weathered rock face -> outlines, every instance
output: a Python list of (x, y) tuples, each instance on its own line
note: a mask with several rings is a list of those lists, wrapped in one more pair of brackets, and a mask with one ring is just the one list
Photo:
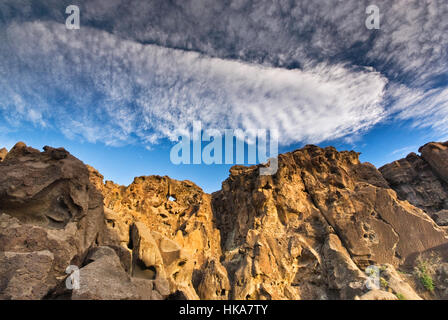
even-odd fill
[[(421, 299), (409, 277), (397, 273), (395, 269), (410, 264), (421, 253), (439, 253), (443, 259), (433, 278), (439, 285), (438, 297), (445, 296), (448, 237), (444, 228), (438, 226), (427, 214), (431, 214), (441, 221), (448, 218), (445, 207), (440, 205), (446, 200), (446, 144), (428, 144), (421, 149), (422, 157), (413, 154), (378, 170), (368, 163), (360, 163), (356, 152), (337, 152), (333, 147), (323, 148), (311, 146), (279, 156), (277, 173), (271, 176), (259, 176), (261, 165), (252, 167), (234, 166), (221, 190), (209, 196), (191, 181), (180, 181), (158, 176), (140, 177), (127, 187), (103, 180), (103, 176), (95, 169), (87, 166), (64, 150), (45, 147), (42, 153), (19, 142), (0, 163), (0, 299), (38, 299), (42, 298), (95, 299), (396, 299)], [(65, 269), (70, 265), (79, 266), (80, 288), (67, 290)], [(382, 286), (371, 290), (369, 275), (364, 272), (369, 264), (381, 267)]]
[(447, 243), (446, 234), (421, 210), (398, 199), (382, 176), (372, 165), (358, 162), (358, 154), (351, 152), (338, 152), (332, 147), (323, 149), (313, 146), (308, 146), (303, 149), (279, 156), (279, 171), (274, 176), (262, 176), (258, 174), (259, 166), (249, 167), (235, 167), (231, 169), (231, 175), (223, 184), (222, 190), (213, 195), (213, 207), (222, 237), (222, 244), (225, 258), (223, 262), (232, 276), (232, 297), (237, 299), (258, 298), (307, 298), (353, 298), (357, 291), (356, 283), (362, 280), (363, 275), (360, 270), (370, 265), (388, 263), (395, 266), (400, 265), (415, 254)]
[(422, 155), (421, 157), (412, 152), (405, 158), (386, 165), (379, 169), (389, 184), (391, 188), (396, 191), (400, 199), (407, 200), (413, 205), (422, 209), (428, 213), (438, 224), (443, 226), (448, 225), (447, 215), (448, 205), (448, 174), (447, 170), (448, 162), (448, 142), (444, 143), (429, 143), (419, 149)]
[[(132, 282), (131, 277), (126, 273), (122, 267), (119, 259), (114, 250), (108, 247), (98, 247), (91, 249), (87, 258), (86, 265), (81, 268), (79, 272), (79, 288), (74, 288), (71, 294), (71, 299), (76, 300), (131, 300), (140, 299), (140, 296), (135, 286)], [(148, 291), (152, 290), (151, 283), (146, 286)]]
[[(120, 233), (112, 232), (107, 228), (104, 214), (103, 197), (99, 190), (102, 186), (90, 183), (91, 170), (63, 149), (45, 147), (43, 153), (22, 143), (18, 143), (6, 156), (0, 165), (0, 299), (40, 299), (45, 297), (60, 299), (162, 299), (171, 294), (170, 288), (185, 288), (183, 292), (187, 298), (198, 298), (191, 284), (193, 268), (191, 259), (178, 244), (153, 231), (142, 231), (146, 226), (136, 224), (130, 238), (129, 234), (130, 228), (126, 230), (126, 243), (135, 242), (137, 247), (132, 251), (126, 246), (120, 246)], [(137, 271), (139, 263), (156, 254), (164, 258), (159, 264), (166, 277), (153, 280), (139, 276)], [(79, 268), (80, 288), (68, 291), (64, 283), (67, 277), (66, 270), (69, 266)], [(139, 250), (139, 243), (151, 241), (154, 246), (148, 254), (147, 248)]]
[(448, 141), (443, 143), (429, 143), (423, 146), (419, 150), (423, 159), (430, 164), (431, 167), (440, 178), (446, 183), (448, 183)]
[[(200, 286), (201, 281), (218, 281), (225, 272), (219, 261), (221, 256), (220, 235), (214, 224), (214, 218), (211, 208), (211, 198), (192, 182), (186, 181), (178, 181), (165, 177), (155, 176), (135, 178), (134, 182), (128, 187), (119, 186), (109, 181), (103, 184), (103, 178), (95, 169), (90, 168), (92, 183), (104, 193), (106, 223), (108, 227), (102, 235), (101, 242), (109, 244), (117, 243), (123, 247), (133, 248), (134, 266), (133, 272), (138, 272), (138, 264), (135, 259), (142, 261), (142, 250), (150, 250), (154, 256), (162, 256), (157, 263), (146, 261), (143, 268), (157, 268), (157, 275), (169, 281), (169, 295), (180, 291), (183, 297), (208, 299), (227, 298), (228, 294), (228, 289), (224, 283), (219, 290), (211, 290), (205, 285)], [(216, 267), (216, 274), (211, 274), (207, 266), (213, 263)], [(136, 251), (135, 246), (140, 241), (146, 243)], [(173, 266), (182, 263), (182, 268)], [(174, 261), (170, 255), (177, 257)], [(154, 245), (158, 241), (160, 245)]]
[(152, 280), (161, 295), (167, 296), (173, 293), (179, 292), (187, 299), (199, 299), (192, 285), (191, 280), (193, 270), (193, 261), (188, 253), (180, 247), (178, 243), (163, 236), (159, 233), (148, 229), (144, 223), (137, 222), (133, 224), (131, 231), (131, 239), (133, 252), (132, 269), (132, 275), (136, 278)]
[(1, 272), (0, 299), (41, 299), (66, 276), (65, 271), (70, 264), (80, 264), (88, 248), (94, 244), (103, 220), (102, 196), (89, 182), (89, 173), (83, 163), (72, 156), (65, 150), (46, 147), (44, 153), (31, 148), (22, 143), (17, 143), (0, 164), (0, 266)]

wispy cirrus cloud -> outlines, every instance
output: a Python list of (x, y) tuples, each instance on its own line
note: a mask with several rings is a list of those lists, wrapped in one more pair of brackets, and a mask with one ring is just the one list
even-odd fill
[(40, 125), (56, 125), (65, 135), (113, 144), (140, 142), (151, 144), (164, 137), (173, 139), (176, 131), (187, 128), (193, 120), (200, 120), (208, 127), (276, 128), (282, 133), (282, 143), (313, 142), (342, 137), (350, 140), (384, 119), (409, 120), (416, 127), (425, 127), (442, 136), (447, 135), (448, 119), (447, 85), (448, 77), (448, 5), (445, 0), (374, 1), (381, 11), (381, 30), (375, 31), (365, 29), (365, 8), (372, 3), (367, 0), (325, 1), (273, 1), (233, 0), (228, 2), (204, 0), (145, 1), (129, 0), (80, 0), (82, 28), (78, 33), (69, 32), (63, 28), (65, 6), (72, 1), (3, 0), (0, 4), (3, 44), (0, 50), (0, 90), (4, 98), (0, 103), (2, 115), (12, 124), (27, 121)]
[[(306, 67), (302, 70), (290, 70), (210, 57), (201, 54), (124, 40), (107, 32), (85, 27), (79, 34), (66, 32), (64, 25), (47, 22), (9, 24), (5, 32), (5, 39), (11, 51), (3, 50), (0, 54), (10, 62), (1, 66), (3, 74), (13, 75), (0, 79), (0, 91), (6, 102), (0, 103), (0, 108), (14, 121), (20, 119), (38, 122), (45, 118), (69, 137), (81, 136), (91, 142), (102, 141), (108, 144), (120, 144), (138, 140), (150, 144), (161, 138), (176, 139), (179, 131), (188, 129), (195, 120), (201, 120), (205, 127), (221, 129), (230, 128), (255, 129), (259, 128), (276, 129), (281, 133), (281, 142), (285, 144), (301, 141), (317, 142), (365, 130), (381, 120), (384, 114), (382, 100), (387, 80), (371, 68), (353, 68), (340, 64), (331, 65), (321, 64)], [(28, 97), (20, 101), (21, 108), (15, 108), (14, 97)], [(15, 59), (10, 58), (14, 51)]]

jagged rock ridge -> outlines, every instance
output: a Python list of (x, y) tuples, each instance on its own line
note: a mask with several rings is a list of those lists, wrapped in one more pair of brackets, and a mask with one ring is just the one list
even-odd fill
[(448, 142), (443, 143), (429, 143), (420, 148), (421, 157), (414, 153), (410, 154), (405, 158), (384, 166), (379, 169), (392, 188), (396, 191), (400, 199), (406, 200), (415, 206), (424, 210), (440, 225), (444, 226), (448, 225)]
[[(42, 153), (19, 142), (11, 151), (0, 155), (0, 298), (8, 299), (244, 299), (396, 299), (403, 296), (408, 299), (448, 297), (445, 282), (447, 236), (443, 221), (447, 191), (447, 144), (428, 144), (421, 148), (422, 157), (412, 155), (377, 170), (373, 165), (359, 162), (356, 152), (338, 152), (332, 147), (324, 148), (310, 146), (279, 156), (279, 170), (274, 176), (259, 176), (260, 165), (250, 167), (234, 166), (220, 191), (209, 196), (191, 181), (178, 181), (161, 176), (138, 177), (127, 187), (106, 181), (97, 170), (84, 164), (64, 150), (45, 147)], [(418, 255), (435, 251), (443, 260), (437, 278), (440, 284), (433, 296), (424, 293), (411, 276), (396, 272), (397, 268), (409, 271)], [(382, 290), (368, 290), (368, 276), (364, 271), (370, 265), (381, 265)], [(80, 289), (66, 289), (66, 269), (70, 264), (80, 268)]]

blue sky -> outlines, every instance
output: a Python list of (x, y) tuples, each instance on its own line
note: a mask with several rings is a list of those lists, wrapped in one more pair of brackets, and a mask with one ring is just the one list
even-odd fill
[[(332, 145), (341, 150), (355, 150), (362, 153), (360, 159), (378, 166), (403, 157), (428, 141), (448, 140), (448, 4), (444, 1), (374, 1), (380, 9), (380, 30), (368, 30), (365, 25), (367, 1), (269, 1), (235, 0), (129, 1), (121, 0), (59, 1), (3, 0), (0, 4), (0, 144), (9, 148), (18, 140), (40, 149), (43, 145), (62, 146), (85, 162), (97, 168), (107, 178), (121, 184), (129, 184), (135, 176), (156, 174), (191, 180), (209, 192), (216, 191), (227, 176), (230, 165), (173, 165), (168, 154), (179, 133), (191, 130), (192, 121), (201, 121), (204, 128), (223, 129), (275, 129), (280, 133), (279, 152), (291, 151), (306, 144)], [(81, 15), (81, 30), (67, 30), (65, 8), (71, 4), (79, 5)]]

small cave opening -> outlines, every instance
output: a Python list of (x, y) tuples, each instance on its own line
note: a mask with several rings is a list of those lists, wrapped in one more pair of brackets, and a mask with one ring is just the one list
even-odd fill
[(133, 250), (134, 248), (134, 246), (133, 241), (131, 236), (127, 245), (127, 246), (129, 250)]
[(178, 291), (175, 292), (171, 294), (167, 297), (167, 300), (187, 300), (187, 298), (184, 293), (178, 290)]
[(175, 196), (171, 195), (167, 195), (167, 200), (172, 202), (176, 202), (177, 200)]
[(134, 248), (133, 238), (132, 233), (132, 226), (129, 226), (129, 240), (127, 246), (129, 250), (133, 250)]
[(272, 186), (268, 183), (270, 182), (266, 182), (266, 184), (261, 188), (267, 190), (273, 189), (272, 188)]
[(113, 228), (115, 228), (115, 221), (110, 219), (108, 219), (107, 218), (106, 223)]

